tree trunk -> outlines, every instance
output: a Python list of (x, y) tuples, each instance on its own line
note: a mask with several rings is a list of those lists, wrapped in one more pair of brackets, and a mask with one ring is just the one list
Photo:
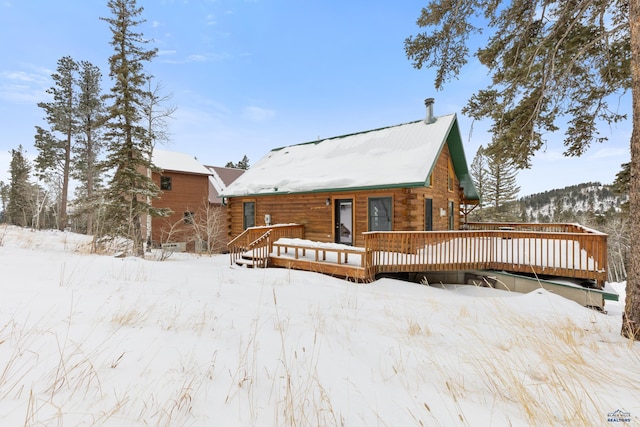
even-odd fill
[(87, 211), (87, 221), (86, 226), (88, 235), (95, 235), (94, 226), (94, 220), (96, 213), (95, 201), (93, 200), (94, 174), (94, 165), (93, 160), (94, 156), (93, 149), (93, 144), (91, 131), (92, 127), (92, 122), (90, 117), (88, 120), (88, 127), (89, 131), (86, 134), (87, 141), (86, 142), (86, 152), (87, 164), (86, 168), (87, 174), (87, 198), (90, 207)]
[(62, 232), (66, 228), (68, 222), (67, 217), (68, 194), (69, 186), (70, 168), (71, 156), (72, 132), (70, 128), (67, 134), (67, 138), (64, 151), (63, 178), (61, 193), (60, 219), (59, 228)]
[(630, 244), (629, 273), (626, 286), (626, 301), (622, 321), (621, 334), (629, 339), (640, 340), (640, 209), (640, 2), (636, 0), (629, 2), (629, 17), (631, 48), (632, 110), (632, 124), (633, 128), (631, 140), (631, 174), (629, 195), (630, 199)]

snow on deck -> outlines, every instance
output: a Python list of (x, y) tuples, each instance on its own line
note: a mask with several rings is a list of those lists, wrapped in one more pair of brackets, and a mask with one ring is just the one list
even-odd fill
[[(374, 251), (373, 258), (375, 265), (425, 265), (470, 263), (487, 264), (491, 263), (500, 264), (527, 265), (544, 269), (561, 268), (603, 272), (603, 267), (597, 265), (593, 257), (588, 254), (587, 250), (580, 247), (579, 241), (538, 238), (512, 238), (506, 239), (498, 237), (453, 238), (436, 244), (428, 244), (412, 253), (385, 251)], [(281, 238), (276, 241), (277, 244), (309, 248), (304, 255), (300, 251), (297, 258), (315, 261), (315, 250), (326, 250), (326, 262), (338, 263), (338, 252), (344, 250), (365, 252), (365, 248), (357, 247), (334, 243), (319, 242), (301, 239)], [(341, 263), (359, 267), (362, 266), (361, 256), (353, 256)], [(291, 251), (287, 253), (281, 252), (280, 257), (294, 257), (295, 253)], [(275, 249), (271, 255), (276, 256)]]

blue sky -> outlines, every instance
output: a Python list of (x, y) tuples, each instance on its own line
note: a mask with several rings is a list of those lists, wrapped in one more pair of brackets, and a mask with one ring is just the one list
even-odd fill
[[(435, 97), (434, 114), (457, 113), (469, 164), (479, 146), (489, 143), (488, 123), (474, 123), (459, 112), (472, 93), (487, 84), (486, 70), (473, 60), (463, 69), (459, 79), (448, 83), (443, 91), (434, 91), (432, 71), (414, 69), (404, 55), (403, 40), (420, 31), (415, 22), (427, 0), (382, 1), (244, 0), (138, 0), (147, 22), (138, 28), (160, 53), (147, 67), (177, 109), (170, 121), (171, 143), (161, 148), (190, 153), (206, 164), (220, 165), (239, 160), (246, 154), (253, 165), (272, 148), (408, 122), (424, 117), (424, 98)], [(43, 125), (43, 111), (35, 104), (48, 99), (45, 90), (53, 85), (50, 77), (62, 56), (89, 61), (101, 68), (105, 93), (111, 86), (106, 62), (112, 53), (108, 24), (98, 18), (110, 16), (106, 0), (82, 0), (58, 2), (47, 0), (0, 0), (0, 179), (8, 183), (9, 151), (22, 143), (31, 159), (36, 155), (33, 146), (34, 125)], [(588, 181), (612, 182), (622, 163), (629, 160), (630, 121), (612, 126), (602, 126), (601, 134), (610, 138), (608, 143), (592, 147), (581, 159), (562, 157), (562, 134), (550, 135), (545, 149), (536, 155), (531, 169), (519, 173), (520, 196)], [(619, 110), (630, 111), (630, 96), (620, 98)]]

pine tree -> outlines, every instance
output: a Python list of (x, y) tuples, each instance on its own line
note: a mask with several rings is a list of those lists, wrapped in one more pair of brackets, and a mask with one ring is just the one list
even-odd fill
[(31, 224), (32, 210), (30, 204), (30, 185), (29, 181), (30, 177), (31, 167), (24, 153), (23, 147), (20, 145), (17, 150), (12, 148), (11, 152), (10, 171), (10, 181), (8, 193), (9, 199), (6, 210), (7, 220), (8, 223), (20, 226), (27, 226)]
[(137, 7), (135, 0), (109, 0), (108, 5), (113, 17), (101, 18), (108, 23), (113, 36), (111, 43), (115, 53), (109, 58), (110, 74), (114, 84), (109, 95), (113, 102), (109, 109), (109, 119), (105, 136), (108, 141), (107, 167), (114, 171), (107, 193), (107, 205), (111, 231), (132, 239), (134, 255), (144, 256), (144, 240), (142, 234), (142, 216), (147, 215), (167, 215), (168, 211), (153, 208), (149, 200), (161, 194), (159, 189), (147, 174), (147, 170), (152, 167), (150, 160), (152, 147), (152, 138), (147, 129), (143, 124), (142, 110), (147, 96), (146, 86), (150, 77), (145, 73), (143, 65), (154, 58), (157, 53), (156, 49), (147, 50), (142, 47), (148, 42), (141, 33), (135, 32), (135, 27), (144, 22), (138, 18), (142, 13), (143, 7)]
[(628, 162), (621, 165), (621, 169), (616, 175), (616, 177), (612, 185), (614, 191), (620, 194), (626, 194), (629, 192), (631, 179), (630, 163)]
[(35, 160), (35, 167), (40, 177), (53, 183), (60, 182), (60, 188), (59, 217), (58, 228), (63, 229), (67, 226), (67, 210), (72, 144), (72, 139), (76, 131), (75, 92), (75, 74), (78, 70), (78, 65), (71, 57), (65, 56), (58, 61), (57, 72), (51, 75), (55, 85), (46, 91), (53, 97), (53, 101), (37, 103), (39, 107), (44, 109), (50, 131), (36, 126), (35, 146), (39, 153)]
[(513, 212), (517, 206), (516, 201), (520, 188), (517, 184), (517, 171), (511, 162), (498, 155), (492, 154), (487, 157), (487, 176), (484, 191), (487, 205), (491, 207), (494, 219), (501, 221), (511, 221), (517, 219), (517, 213)]
[[(630, 190), (631, 180), (630, 161), (621, 165), (621, 171), (616, 174), (616, 177), (612, 185), (614, 192), (618, 194), (628, 194)], [(629, 214), (629, 201), (627, 201), (622, 204), (621, 208), (625, 213)]]
[[(565, 135), (565, 154), (571, 156), (581, 155), (592, 143), (606, 140), (598, 134), (598, 122), (611, 123), (627, 118), (609, 108), (607, 101), (629, 90), (632, 98), (631, 177), (640, 177), (640, 66), (640, 2), (625, 0), (602, 1), (598, 0), (571, 1), (549, 0), (486, 1), (482, 0), (429, 0), (417, 22), (420, 27), (428, 27), (427, 31), (405, 40), (405, 52), (416, 68), (426, 66), (436, 71), (435, 87), (440, 90), (445, 82), (458, 76), (470, 53), (467, 43), (472, 35), (489, 26), (491, 37), (476, 53), (478, 60), (489, 69), (490, 85), (472, 96), (463, 112), (478, 120), (486, 118), (492, 120), (493, 139), (488, 151), (508, 155), (517, 167), (529, 167), (532, 156), (544, 145), (544, 134), (557, 130), (556, 120), (567, 119), (568, 125)], [(622, 336), (640, 340), (640, 215), (630, 215), (631, 246), (625, 305), (621, 330)], [(631, 179), (630, 212), (640, 211), (640, 179)]]
[(478, 220), (483, 221), (483, 216), (482, 212), (484, 205), (485, 188), (486, 188), (488, 176), (488, 171), (487, 158), (484, 151), (484, 147), (481, 145), (478, 149), (470, 166), (470, 172), (480, 199), (478, 207), (479, 212), (474, 215)]
[(232, 161), (226, 163), (225, 167), (230, 168), (234, 168), (247, 170), (250, 167), (248, 158), (245, 154), (240, 162), (235, 163), (231, 162)]
[(102, 75), (99, 68), (87, 61), (81, 61), (79, 65), (77, 113), (78, 124), (74, 147), (74, 156), (72, 160), (73, 169), (72, 176), (80, 182), (76, 190), (76, 207), (85, 220), (86, 231), (90, 234), (95, 234), (94, 223), (99, 207), (96, 192), (102, 186), (101, 169), (98, 158), (103, 148), (102, 128), (105, 120), (105, 107), (101, 92), (101, 81)]
[(242, 169), (246, 170), (249, 169), (249, 160), (247, 156), (245, 155), (244, 155), (241, 161), (238, 162), (236, 166), (238, 169)]

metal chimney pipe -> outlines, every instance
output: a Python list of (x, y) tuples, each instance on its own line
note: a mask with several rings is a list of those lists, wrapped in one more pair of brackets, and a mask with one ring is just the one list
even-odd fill
[(433, 110), (434, 98), (428, 98), (424, 101), (426, 108), (426, 116), (424, 122), (426, 124), (430, 124), (435, 122), (436, 120), (433, 114)]

